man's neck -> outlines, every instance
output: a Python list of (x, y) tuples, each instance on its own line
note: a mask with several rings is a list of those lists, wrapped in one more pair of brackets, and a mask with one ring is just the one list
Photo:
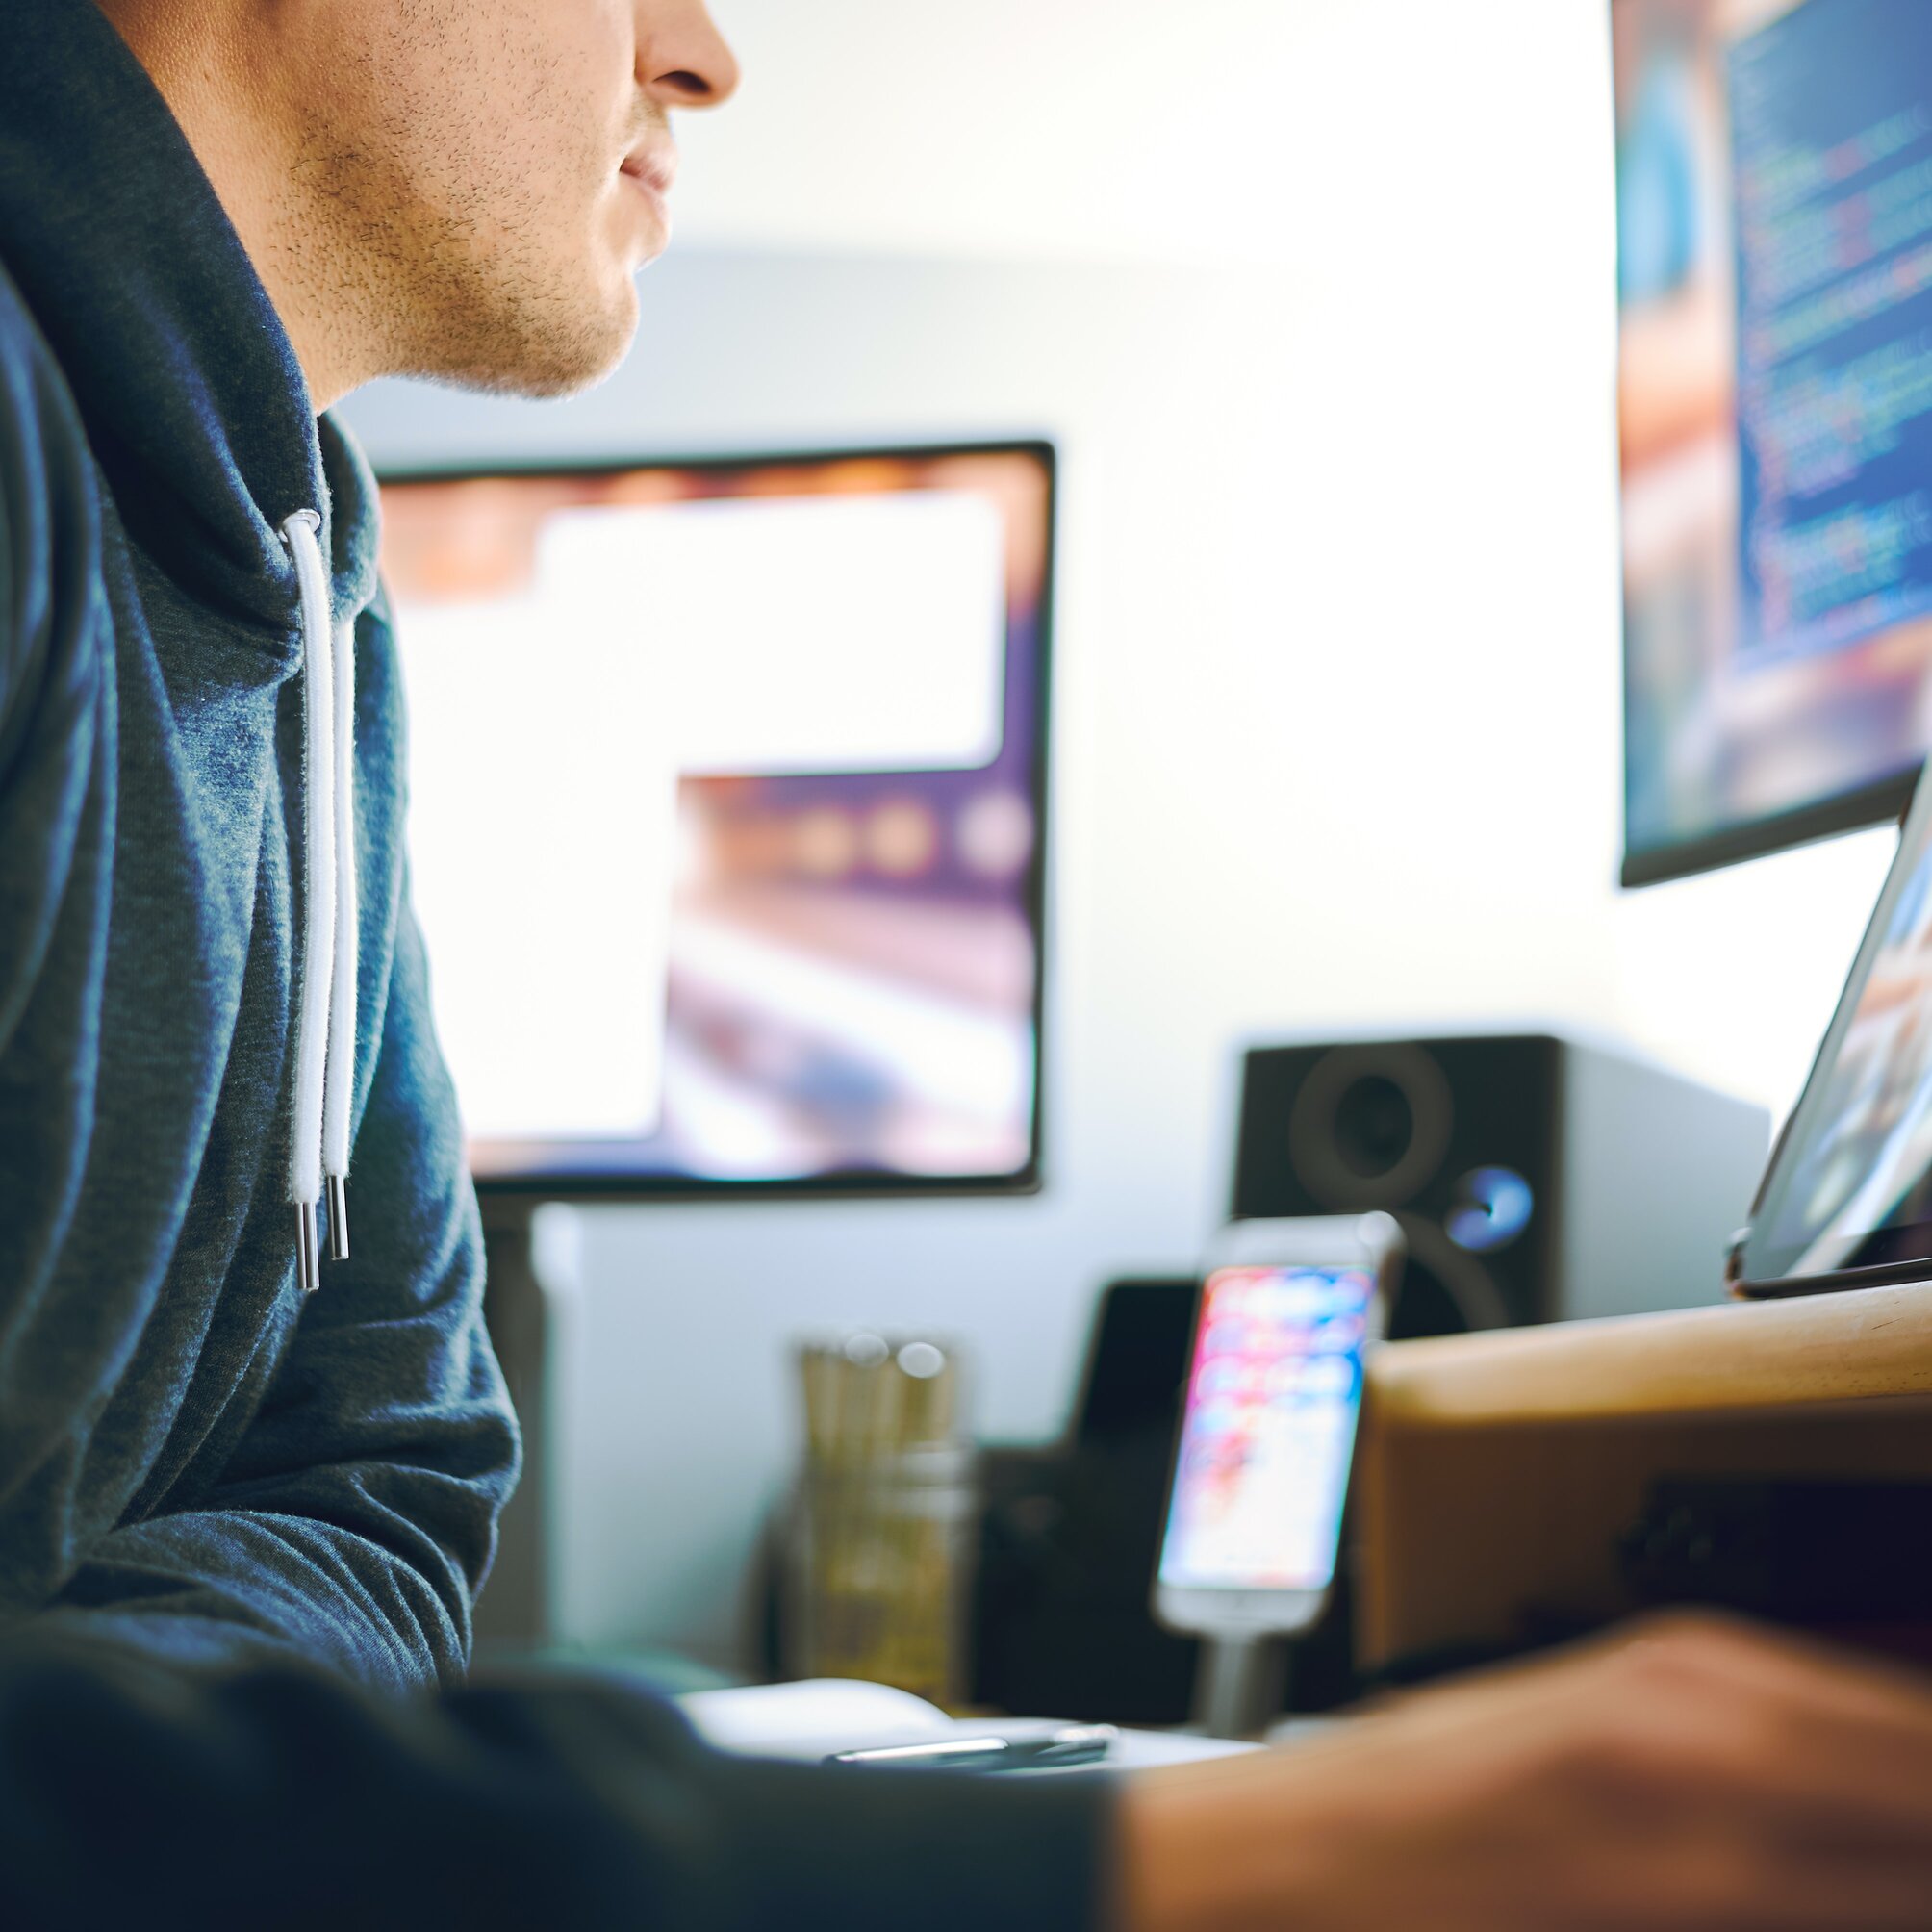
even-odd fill
[(278, 112), (291, 51), (268, 40), (277, 10), (238, 8), (216, 0), (96, 0), (162, 93), (204, 169), (288, 334), (318, 413), (375, 373), (368, 344), (359, 344), (318, 296), (327, 245), (320, 226), (304, 223), (297, 182), (295, 140), (289, 116)]

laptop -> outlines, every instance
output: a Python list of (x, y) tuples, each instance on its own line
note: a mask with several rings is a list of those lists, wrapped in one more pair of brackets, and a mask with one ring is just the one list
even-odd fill
[(1745, 1226), (1731, 1247), (1725, 1277), (1734, 1294), (1748, 1298), (1785, 1296), (1932, 1279), (1932, 784), (1920, 784), (1904, 821), (1899, 848), (1803, 1092), (1778, 1139)]

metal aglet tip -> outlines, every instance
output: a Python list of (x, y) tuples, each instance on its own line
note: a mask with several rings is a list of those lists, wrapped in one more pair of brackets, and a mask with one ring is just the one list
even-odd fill
[(332, 1261), (346, 1261), (349, 1258), (349, 1242), (346, 1208), (346, 1183), (344, 1176), (330, 1174), (325, 1180), (328, 1215), (329, 1258)]
[(303, 1294), (314, 1294), (320, 1285), (317, 1211), (314, 1202), (296, 1203), (297, 1233), (298, 1282)]

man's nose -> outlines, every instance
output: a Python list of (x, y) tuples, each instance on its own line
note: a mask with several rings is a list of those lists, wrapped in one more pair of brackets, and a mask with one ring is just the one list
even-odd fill
[(737, 61), (710, 16), (703, 0), (644, 0), (638, 9), (640, 83), (647, 93), (665, 108), (717, 107), (728, 99), (738, 88), (740, 71)]

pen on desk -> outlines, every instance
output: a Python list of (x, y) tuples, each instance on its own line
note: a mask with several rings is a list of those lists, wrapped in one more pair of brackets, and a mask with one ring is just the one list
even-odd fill
[(1111, 1724), (1067, 1726), (1014, 1738), (993, 1734), (926, 1740), (911, 1743), (847, 1750), (826, 1756), (826, 1765), (960, 1770), (981, 1772), (1050, 1769), (1096, 1763), (1104, 1759), (1119, 1734)]

